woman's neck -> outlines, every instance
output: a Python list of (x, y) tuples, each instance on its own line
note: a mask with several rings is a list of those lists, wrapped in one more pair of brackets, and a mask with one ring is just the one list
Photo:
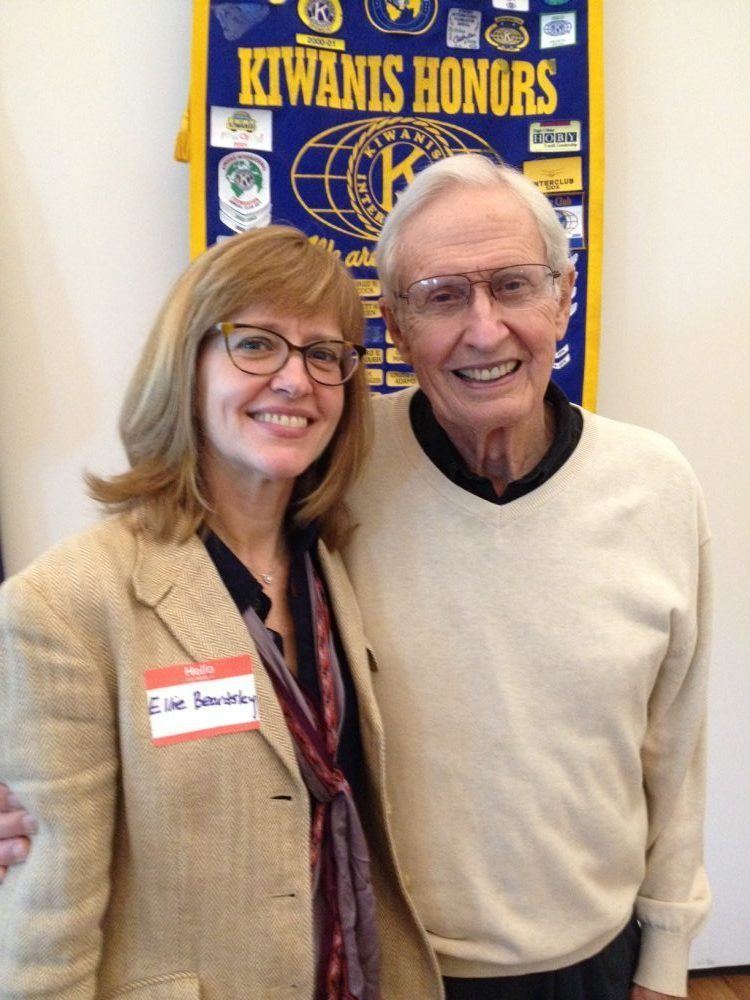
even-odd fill
[(251, 489), (241, 489), (236, 481), (224, 476), (206, 483), (213, 509), (207, 518), (207, 525), (255, 575), (258, 571), (267, 572), (270, 567), (286, 562), (285, 518), (294, 483), (267, 481), (256, 485)]
[(277, 491), (270, 494), (258, 494), (252, 498), (241, 496), (228, 503), (226, 494), (218, 494), (213, 511), (207, 518), (207, 525), (230, 549), (252, 575), (270, 600), (271, 604), (265, 619), (266, 626), (282, 636), (284, 654), (287, 665), (294, 675), (297, 671), (297, 647), (293, 620), (287, 596), (290, 568), (290, 557), (285, 534), (285, 515), (289, 497), (283, 498)]
[(258, 519), (250, 522), (232, 517), (226, 518), (213, 514), (207, 520), (207, 525), (231, 550), (236, 557), (257, 577), (267, 574), (271, 574), (287, 561), (287, 549), (284, 531), (283, 521), (264, 524)]

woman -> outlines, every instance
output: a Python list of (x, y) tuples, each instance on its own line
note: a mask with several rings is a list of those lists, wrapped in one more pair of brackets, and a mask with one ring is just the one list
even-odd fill
[[(131, 469), (110, 479), (88, 477), (90, 492), (111, 514), (102, 523), (52, 550), (0, 590), (0, 720), (0, 772), (40, 824), (30, 860), (8, 875), (1, 896), (0, 981), (12, 997), (244, 998), (435, 997), (441, 993), (436, 965), (400, 886), (384, 818), (382, 733), (369, 684), (368, 654), (356, 604), (336, 551), (349, 530), (342, 498), (362, 462), (368, 435), (367, 391), (360, 362), (363, 319), (355, 288), (337, 261), (293, 229), (273, 226), (230, 239), (200, 257), (177, 283), (157, 321), (126, 396), (120, 427)], [(354, 799), (364, 807), (378, 907), (376, 926), (368, 852)]]

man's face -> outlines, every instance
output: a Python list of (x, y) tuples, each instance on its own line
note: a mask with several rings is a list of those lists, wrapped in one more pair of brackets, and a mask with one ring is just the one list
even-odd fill
[[(551, 373), (557, 342), (565, 335), (574, 276), (572, 268), (555, 282), (562, 293), (557, 297), (550, 281), (547, 294), (521, 307), (508, 307), (494, 300), (487, 284), (474, 285), (469, 303), (460, 311), (444, 316), (419, 314), (403, 298), (383, 309), (389, 330), (402, 355), (413, 367), (441, 425), (456, 442), (499, 428), (531, 426), (543, 416), (543, 398)], [(512, 265), (547, 262), (543, 241), (531, 212), (510, 190), (452, 189), (407, 222), (399, 249), (400, 279), (398, 291), (404, 293), (414, 281), (438, 275), (467, 274), (472, 278), (487, 278), (493, 270)]]

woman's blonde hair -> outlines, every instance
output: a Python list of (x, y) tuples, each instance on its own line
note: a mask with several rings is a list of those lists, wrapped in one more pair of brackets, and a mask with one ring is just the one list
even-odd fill
[[(112, 511), (132, 511), (137, 523), (162, 538), (184, 539), (202, 526), (212, 506), (201, 479), (201, 437), (196, 400), (196, 372), (200, 345), (209, 329), (255, 303), (283, 315), (302, 318), (331, 317), (347, 340), (361, 344), (364, 330), (363, 313), (355, 285), (338, 260), (331, 253), (310, 243), (303, 233), (290, 227), (273, 225), (229, 238), (198, 257), (177, 281), (160, 312), (126, 392), (118, 427), (131, 468), (127, 472), (105, 479), (88, 473), (86, 480), (90, 495)], [(349, 525), (343, 499), (359, 470), (371, 441), (371, 417), (364, 369), (361, 365), (344, 387), (345, 401), (341, 419), (325, 452), (297, 481), (289, 514), (300, 527), (317, 520), (324, 540), (334, 549), (345, 542)]]

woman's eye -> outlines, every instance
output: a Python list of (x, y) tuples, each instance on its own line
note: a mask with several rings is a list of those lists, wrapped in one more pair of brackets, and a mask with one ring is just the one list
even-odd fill
[(276, 345), (267, 338), (259, 337), (243, 337), (237, 344), (234, 349), (243, 353), (259, 353), (273, 351)]
[(316, 346), (312, 349), (308, 351), (308, 356), (311, 361), (320, 364), (338, 364), (340, 356), (339, 352), (336, 348), (322, 345)]

